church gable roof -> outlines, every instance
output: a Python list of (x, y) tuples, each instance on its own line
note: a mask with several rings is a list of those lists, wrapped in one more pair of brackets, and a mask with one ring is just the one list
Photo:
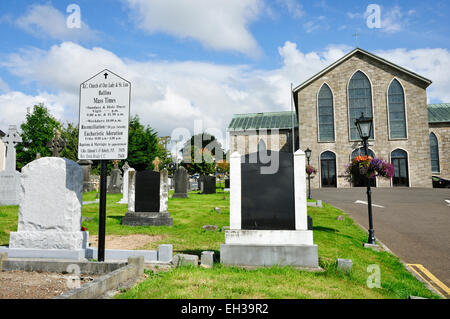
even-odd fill
[(369, 52), (359, 48), (357, 48), (352, 51), (340, 59), (321, 71), (298, 86), (294, 89), (294, 93), (296, 93), (303, 88), (308, 85), (315, 80), (319, 78), (331, 70), (344, 62), (353, 56), (359, 53), (370, 57), (378, 61), (402, 72), (417, 79), (422, 82), (423, 82), (428, 86), (432, 84), (432, 81), (413, 72), (397, 65), (391, 62)]

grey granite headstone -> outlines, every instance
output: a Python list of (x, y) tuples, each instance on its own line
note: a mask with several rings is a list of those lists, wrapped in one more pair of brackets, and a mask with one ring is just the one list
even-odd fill
[(344, 272), (351, 272), (352, 270), (352, 260), (348, 259), (337, 259), (337, 269)]
[(180, 166), (176, 171), (175, 176), (175, 192), (173, 196), (173, 198), (187, 198), (188, 196), (188, 192), (187, 188), (188, 182), (188, 173), (186, 169), (184, 167)]
[(212, 268), (214, 263), (214, 252), (212, 251), (203, 251), (201, 257), (201, 267), (208, 268)]
[(122, 171), (118, 168), (118, 164), (116, 162), (113, 169), (111, 172), (109, 185), (107, 191), (111, 194), (116, 194), (121, 193), (122, 189), (123, 178), (122, 177)]
[(90, 192), (94, 190), (94, 184), (91, 182), (91, 178), (90, 173), (93, 162), (90, 160), (79, 160), (77, 163), (82, 167), (83, 173), (83, 192)]
[(16, 126), (10, 125), (8, 133), (2, 139), (6, 147), (6, 157), (5, 170), (0, 172), (0, 206), (11, 205), (19, 205), (20, 183), (20, 173), (16, 169), (16, 150), (15, 148), (18, 143), (23, 142), (19, 134), (18, 134)]

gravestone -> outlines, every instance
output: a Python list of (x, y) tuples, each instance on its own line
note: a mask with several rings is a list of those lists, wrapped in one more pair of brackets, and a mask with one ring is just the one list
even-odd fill
[(184, 167), (180, 166), (176, 171), (175, 176), (175, 192), (173, 196), (173, 198), (187, 198), (188, 196), (188, 182), (189, 184), (188, 177), (188, 173), (186, 169)]
[(134, 169), (129, 166), (128, 162), (125, 162), (124, 166), (122, 167), (123, 171), (123, 185), (122, 183), (123, 196), (121, 200), (117, 203), (123, 204), (127, 204), (128, 202), (129, 182), (129, 172), (135, 171)]
[(15, 146), (19, 143), (23, 141), (17, 131), (16, 125), (10, 125), (8, 133), (2, 139), (2, 140), (6, 147), (6, 155), (5, 170), (0, 172), (0, 206), (11, 205), (19, 205), (20, 183), (20, 173), (16, 169), (16, 151)]
[(230, 187), (230, 180), (231, 179), (227, 178), (225, 180), (225, 189), (229, 189)]
[[(266, 156), (260, 151), (243, 157), (238, 153), (232, 154), (230, 164), (230, 230), (225, 231), (225, 244), (221, 244), (220, 253), (221, 263), (227, 265), (252, 266), (293, 266), (313, 268), (318, 268), (318, 246), (313, 244), (313, 232), (308, 229), (306, 189), (305, 153), (300, 150), (293, 154), (285, 152), (263, 151)], [(274, 163), (278, 163), (277, 170), (267, 173), (269, 167)], [(272, 160), (269, 164), (262, 160), (267, 156)]]
[(93, 162), (90, 160), (80, 160), (76, 162), (82, 167), (83, 173), (83, 192), (90, 192), (94, 190), (94, 183), (92, 183), (90, 173)]
[(206, 176), (204, 175), (199, 177), (199, 187), (202, 194), (215, 194), (216, 192), (216, 177), (214, 176)]
[(50, 142), (48, 142), (47, 146), (52, 152), (52, 157), (58, 157), (60, 156), (60, 152), (63, 150), (66, 145), (66, 143), (61, 137), (60, 131), (58, 130), (56, 130), (54, 136)]
[(118, 165), (119, 161), (115, 160), (114, 162), (113, 160), (114, 166), (114, 167), (112, 171), (111, 172), (110, 177), (109, 184), (107, 188), (107, 192), (111, 194), (116, 194), (121, 193), (122, 189), (123, 178), (122, 177), (122, 172), (119, 168)]
[(83, 180), (82, 169), (77, 163), (64, 158), (46, 157), (34, 161), (25, 166), (22, 170), (18, 228), (16, 232), (10, 232), (9, 257), (37, 258), (84, 259), (88, 238), (88, 233), (81, 230), (82, 208), (82, 196)]
[(189, 180), (189, 190), (194, 191), (200, 190), (199, 189), (199, 184), (198, 180), (192, 178), (190, 179)]
[(128, 211), (122, 220), (122, 225), (137, 226), (170, 226), (174, 223), (168, 211), (168, 195), (169, 191), (168, 180), (168, 173), (165, 169), (160, 172), (150, 171), (130, 172), (129, 177)]

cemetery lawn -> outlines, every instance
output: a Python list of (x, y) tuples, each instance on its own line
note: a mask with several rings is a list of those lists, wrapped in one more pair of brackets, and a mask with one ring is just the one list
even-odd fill
[[(125, 235), (138, 234), (154, 236), (155, 240), (138, 249), (156, 249), (161, 244), (173, 244), (174, 254), (183, 253), (200, 255), (205, 250), (214, 251), (217, 258), (214, 268), (210, 269), (187, 267), (176, 268), (168, 271), (156, 270), (146, 270), (147, 278), (131, 289), (115, 296), (124, 299), (207, 299), (211, 298), (224, 299), (246, 298), (255, 299), (292, 299), (303, 298), (326, 299), (380, 299), (385, 298), (394, 299), (415, 296), (430, 298), (438, 298), (408, 272), (397, 257), (388, 252), (378, 252), (363, 248), (362, 243), (367, 240), (367, 234), (362, 230), (343, 212), (331, 206), (324, 204), (324, 208), (308, 207), (308, 214), (313, 218), (314, 230), (314, 243), (318, 245), (320, 266), (324, 272), (310, 272), (289, 267), (258, 268), (253, 270), (222, 266), (219, 262), (220, 244), (224, 243), (224, 233), (221, 228), (229, 225), (229, 193), (223, 193), (223, 189), (218, 189), (218, 194), (202, 195), (192, 192), (187, 199), (169, 199), (169, 210), (175, 226), (169, 227), (141, 227), (121, 226), (121, 220), (127, 210), (127, 205), (115, 204), (122, 198), (121, 194), (107, 195), (107, 216), (106, 235)], [(0, 245), (7, 245), (9, 241), (9, 232), (17, 230), (18, 206), (0, 207)], [(83, 224), (92, 236), (98, 234), (98, 204), (83, 205), (83, 217), (90, 217)], [(379, 265), (381, 272), (381, 288), (368, 289), (367, 282), (372, 273), (367, 272), (368, 265)], [(337, 272), (336, 258), (353, 259), (353, 272), (348, 274)], [(205, 225), (218, 225), (218, 232), (206, 231), (201, 228)], [(95, 193), (85, 193), (82, 201), (95, 201)], [(336, 220), (339, 215), (345, 215), (345, 221)], [(215, 211), (215, 207), (220, 208), (220, 215)]]

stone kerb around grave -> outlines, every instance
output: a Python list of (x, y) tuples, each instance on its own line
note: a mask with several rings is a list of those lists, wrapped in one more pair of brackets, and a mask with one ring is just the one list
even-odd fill
[(10, 248), (43, 249), (56, 249), (79, 250), (87, 247), (88, 233), (81, 230), (83, 175), (82, 169), (77, 163), (64, 158), (46, 157), (31, 162), (22, 169), (18, 230), (10, 234)]

